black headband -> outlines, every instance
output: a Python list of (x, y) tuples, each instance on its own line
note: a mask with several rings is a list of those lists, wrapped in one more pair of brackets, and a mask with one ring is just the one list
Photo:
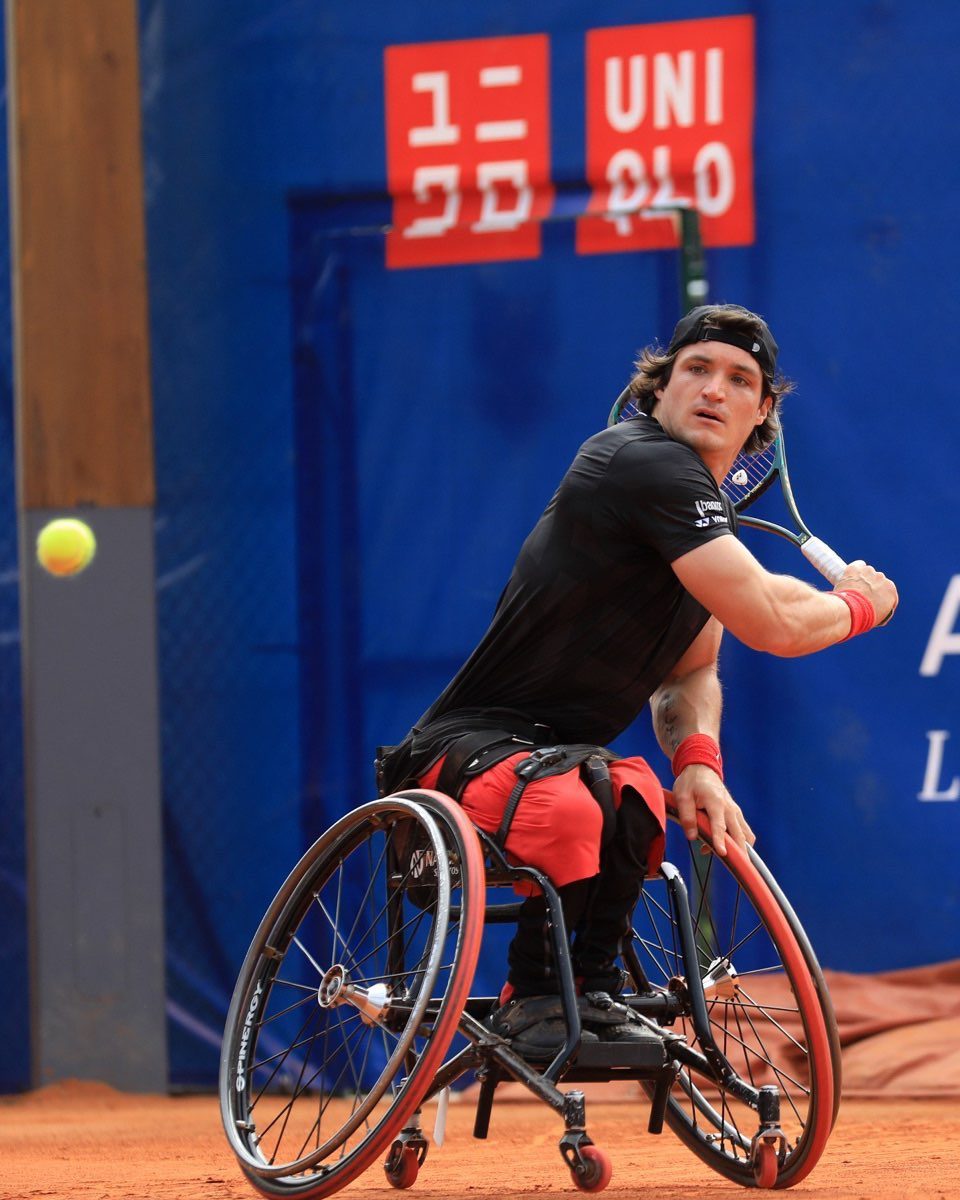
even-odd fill
[[(735, 346), (751, 354), (759, 364), (765, 375), (772, 379), (775, 373), (778, 351), (778, 346), (765, 322), (758, 316), (737, 305), (712, 305), (696, 307), (678, 322), (668, 349), (670, 355), (684, 346), (703, 341), (718, 341)], [(749, 334), (713, 323), (718, 313), (732, 313), (749, 318), (759, 323), (759, 332), (755, 338)]]

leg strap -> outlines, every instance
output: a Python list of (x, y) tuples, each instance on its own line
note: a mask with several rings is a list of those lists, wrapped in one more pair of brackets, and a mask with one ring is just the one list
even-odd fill
[(599, 754), (591, 754), (580, 766), (581, 777), (602, 811), (601, 854), (606, 851), (615, 835), (617, 826), (617, 810), (614, 802), (613, 788), (608, 765), (608, 760)]
[(605, 749), (590, 745), (558, 745), (538, 749), (515, 765), (515, 772), (518, 778), (507, 800), (501, 822), (494, 838), (499, 847), (503, 849), (521, 798), (527, 785), (534, 781), (565, 773), (579, 766), (582, 779), (601, 808), (602, 820), (601, 849), (608, 845), (616, 831), (616, 813), (611, 782), (607, 763), (616, 757)]

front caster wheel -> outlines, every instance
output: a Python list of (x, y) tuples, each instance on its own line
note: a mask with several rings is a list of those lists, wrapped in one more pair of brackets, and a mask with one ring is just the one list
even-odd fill
[(776, 1185), (779, 1169), (779, 1165), (777, 1147), (775, 1143), (762, 1140), (757, 1146), (753, 1167), (755, 1183), (758, 1188), (771, 1189)]
[(576, 1187), (583, 1192), (599, 1192), (606, 1188), (612, 1176), (612, 1163), (608, 1155), (596, 1145), (591, 1144), (580, 1147), (580, 1160), (576, 1165), (571, 1167), (571, 1176)]
[(416, 1149), (411, 1146), (407, 1146), (400, 1151), (399, 1155), (390, 1157), (384, 1165), (384, 1169), (388, 1184), (397, 1189), (408, 1189), (416, 1182), (419, 1170), (419, 1159)]

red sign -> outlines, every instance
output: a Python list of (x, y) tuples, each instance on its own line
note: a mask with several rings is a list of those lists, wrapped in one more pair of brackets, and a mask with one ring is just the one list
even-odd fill
[(405, 267), (538, 257), (540, 250), (540, 220), (550, 212), (554, 193), (550, 183), (549, 130), (548, 40), (545, 34), (386, 47), (385, 74), (388, 187), (393, 199), (393, 226), (386, 239), (387, 267)]
[(584, 254), (671, 247), (677, 245), (677, 219), (656, 210), (688, 204), (700, 210), (702, 239), (706, 245), (744, 245), (754, 240), (752, 141), (754, 101), (754, 20), (750, 15), (589, 30), (586, 37), (587, 175), (592, 191), (587, 215), (577, 222), (577, 251)]

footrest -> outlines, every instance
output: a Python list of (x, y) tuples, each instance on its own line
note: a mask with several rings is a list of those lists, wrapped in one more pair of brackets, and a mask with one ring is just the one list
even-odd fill
[(648, 1038), (617, 1042), (591, 1042), (582, 1044), (576, 1059), (574, 1070), (599, 1068), (643, 1070), (655, 1073), (666, 1067), (668, 1061), (664, 1042), (652, 1032)]

